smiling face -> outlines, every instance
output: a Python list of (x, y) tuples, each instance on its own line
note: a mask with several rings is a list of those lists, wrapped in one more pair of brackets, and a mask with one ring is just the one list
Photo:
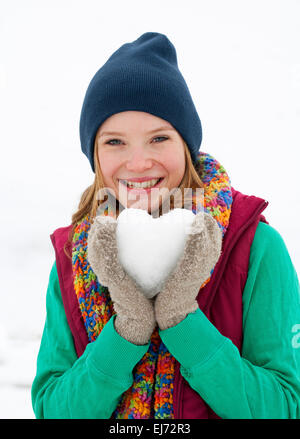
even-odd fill
[[(96, 144), (99, 162), (105, 187), (112, 189), (115, 196), (124, 207), (133, 207), (146, 209), (153, 212), (172, 189), (178, 187), (184, 175), (185, 169), (185, 161), (184, 142), (181, 136), (169, 122), (146, 112), (134, 111), (128, 111), (111, 115), (100, 127), (96, 136)], [(157, 196), (160, 192), (162, 197)]]

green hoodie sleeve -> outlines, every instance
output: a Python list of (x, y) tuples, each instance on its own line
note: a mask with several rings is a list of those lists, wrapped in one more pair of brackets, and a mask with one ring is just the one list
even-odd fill
[(269, 225), (261, 222), (257, 228), (251, 248), (247, 281), (243, 293), (243, 343), (241, 356), (235, 345), (212, 325), (200, 309), (190, 314), (179, 324), (160, 332), (160, 336), (171, 353), (181, 364), (181, 373), (193, 388), (222, 419), (300, 419), (300, 300), (299, 281), (284, 241), (278, 232)]
[(77, 357), (71, 332), (68, 325), (62, 301), (58, 277), (55, 262), (50, 274), (46, 300), (47, 315), (37, 361), (37, 371), (32, 387), (32, 404), (36, 418), (43, 419), (85, 419), (109, 419), (116, 407), (120, 397), (133, 383), (132, 369), (147, 351), (150, 344), (140, 346), (130, 343), (119, 335), (114, 328), (115, 314), (108, 322), (95, 342), (88, 344), (84, 353), (80, 358)]

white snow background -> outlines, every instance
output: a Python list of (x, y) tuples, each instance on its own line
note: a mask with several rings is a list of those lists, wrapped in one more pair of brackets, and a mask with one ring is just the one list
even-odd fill
[(144, 2), (135, 0), (110, 2), (66, 0), (0, 0), (0, 78), (1, 210), (1, 275), (2, 279), (0, 317), (0, 419), (34, 418), (30, 392), (36, 369), (36, 360), (45, 318), (45, 300), (50, 270), (54, 260), (54, 253), (49, 235), (57, 228), (69, 224), (84, 189), (92, 183), (94, 175), (87, 159), (81, 152), (79, 137), (79, 116), (86, 88), (93, 75), (122, 44), (135, 40), (144, 32), (152, 31), (166, 34), (176, 47), (179, 67), (187, 82), (203, 125), (203, 139), (201, 150), (209, 153), (223, 164), (231, 179), (232, 186), (246, 194), (259, 196), (270, 202), (264, 213), (270, 224), (278, 230), (285, 241), (296, 269), (300, 273), (299, 225), (300, 206), (299, 172), (300, 144), (300, 2), (296, 0), (196, 0), (187, 2), (171, 0)]

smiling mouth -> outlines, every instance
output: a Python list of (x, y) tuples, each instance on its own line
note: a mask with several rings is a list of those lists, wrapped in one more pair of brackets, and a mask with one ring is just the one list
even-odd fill
[(145, 190), (157, 187), (164, 179), (164, 177), (160, 177), (160, 178), (153, 179), (141, 182), (126, 180), (124, 180), (120, 179), (119, 182), (126, 187), (128, 188), (126, 189), (134, 189), (138, 190), (141, 189), (145, 189)]

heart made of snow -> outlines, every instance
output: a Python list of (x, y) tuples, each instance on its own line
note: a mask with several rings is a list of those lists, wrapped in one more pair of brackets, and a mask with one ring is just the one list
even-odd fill
[(132, 277), (139, 286), (146, 297), (151, 298), (158, 294), (162, 287), (165, 280), (175, 267), (184, 250), (186, 239), (195, 216), (192, 211), (185, 209), (175, 208), (157, 218), (153, 218), (145, 209), (126, 208), (118, 215), (116, 235), (119, 260), (128, 275)]

